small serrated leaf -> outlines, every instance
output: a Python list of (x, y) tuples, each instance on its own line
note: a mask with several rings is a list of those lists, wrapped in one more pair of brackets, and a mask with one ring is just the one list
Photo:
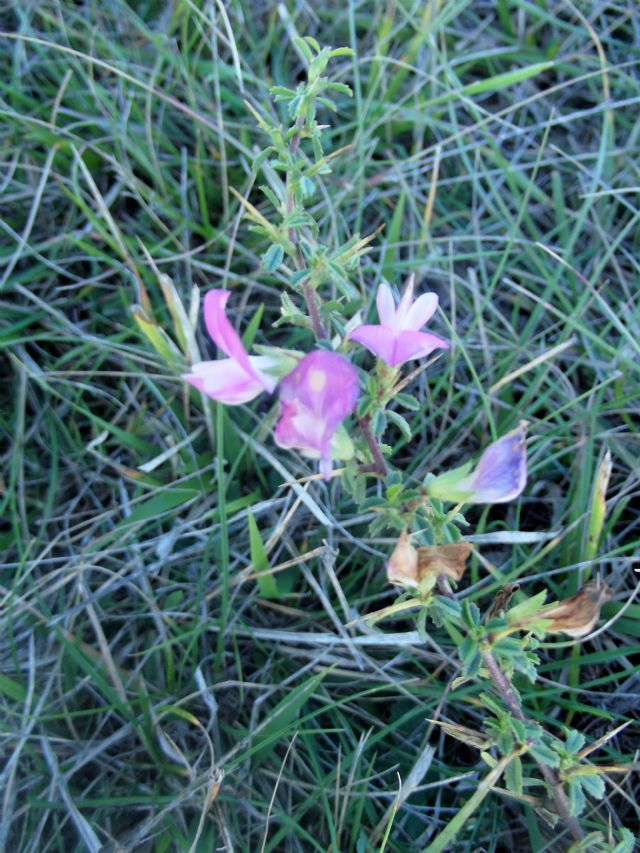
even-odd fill
[(293, 43), (298, 50), (302, 53), (310, 63), (313, 59), (313, 54), (308, 45), (303, 38), (297, 36), (292, 39)]
[(314, 183), (308, 176), (303, 176), (300, 181), (300, 187), (302, 194), (305, 198), (310, 196), (314, 193), (316, 188)]
[(572, 816), (577, 817), (583, 812), (587, 804), (581, 782), (578, 778), (569, 779), (568, 788), (570, 811)]
[(559, 767), (560, 761), (558, 754), (543, 742), (531, 744), (530, 752), (533, 757), (550, 767), (556, 768)]
[(574, 729), (567, 729), (565, 732), (565, 742), (567, 751), (574, 754), (578, 753), (586, 743), (586, 736)]
[(282, 262), (284, 255), (284, 251), (282, 246), (278, 244), (272, 244), (262, 257), (262, 265), (266, 272), (271, 273), (275, 272)]
[(389, 420), (395, 424), (400, 430), (407, 441), (411, 441), (412, 437), (412, 433), (411, 428), (407, 420), (398, 413), (392, 410), (387, 410), (386, 414)]
[(586, 774), (579, 777), (583, 790), (592, 797), (599, 800), (603, 798), (605, 793), (605, 783), (601, 776), (594, 774)]
[(418, 411), (420, 408), (420, 402), (415, 396), (403, 393), (399, 393), (393, 398), (396, 404), (411, 411)]
[(281, 202), (278, 198), (273, 190), (267, 186), (263, 185), (259, 187), (263, 193), (276, 209), (276, 210), (280, 211), (281, 206)]
[(328, 88), (335, 91), (345, 95), (349, 97), (353, 97), (353, 92), (350, 86), (339, 82), (334, 81), (329, 84)]
[(279, 96), (281, 98), (288, 97), (290, 98), (295, 96), (296, 94), (295, 90), (290, 89), (286, 87), (278, 85), (270, 87), (269, 91), (271, 95), (275, 96)]

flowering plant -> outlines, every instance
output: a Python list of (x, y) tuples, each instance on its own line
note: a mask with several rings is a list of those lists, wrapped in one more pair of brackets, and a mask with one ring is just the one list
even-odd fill
[[(297, 351), (259, 345), (251, 356), (226, 314), (230, 291), (212, 288), (204, 295), (204, 322), (210, 338), (226, 357), (202, 361), (194, 347), (191, 368), (183, 377), (196, 392), (223, 405), (246, 405), (262, 395), (275, 396), (269, 418), (277, 447), (318, 462), (321, 479), (339, 478), (357, 513), (372, 513), (371, 533), (392, 529), (398, 537), (386, 565), (388, 581), (401, 590), (397, 603), (355, 621), (373, 622), (410, 611), (416, 612), (418, 628), (426, 638), (427, 619), (448, 632), (460, 663), (454, 687), (472, 679), (484, 682), (490, 691), (481, 695), (486, 730), (478, 737), (487, 763), (504, 771), (508, 790), (515, 798), (522, 797), (522, 763), (526, 755), (535, 762), (554, 813), (579, 842), (584, 835), (578, 818), (586, 806), (585, 794), (599, 799), (605, 789), (592, 765), (586, 768), (581, 740), (568, 730), (564, 742), (527, 718), (514, 682), (515, 676), (536, 680), (540, 639), (552, 633), (581, 639), (594, 629), (611, 589), (593, 580), (577, 593), (551, 605), (545, 605), (546, 590), (529, 597), (513, 585), (504, 584), (483, 614), (470, 594), (456, 594), (476, 547), (460, 533), (469, 525), (462, 512), (465, 505), (509, 503), (523, 494), (527, 484), (526, 422), (520, 422), (485, 444), (476, 464), (471, 460), (450, 470), (415, 478), (396, 465), (387, 435), (399, 432), (407, 444), (413, 439), (412, 426), (398, 410), (418, 411), (420, 400), (404, 391), (412, 377), (402, 369), (411, 361), (424, 369), (430, 356), (444, 371), (451, 341), (423, 329), (429, 321), (439, 330), (446, 315), (436, 316), (440, 298), (410, 276), (400, 297), (385, 280), (374, 289), (369, 270), (365, 271), (366, 291), (359, 295), (351, 278), (374, 238), (355, 235), (340, 246), (325, 244), (310, 203), (323, 176), (331, 171), (316, 113), (319, 107), (334, 109), (332, 95), (350, 96), (350, 87), (324, 76), (329, 60), (349, 52), (320, 47), (310, 38), (296, 42), (307, 61), (307, 80), (295, 89), (273, 86), (275, 100), (286, 105), (289, 126), (276, 125), (250, 106), (269, 143), (255, 158), (253, 172), (263, 171), (268, 185), (261, 188), (274, 213), (269, 218), (238, 194), (253, 230), (268, 242), (261, 262), (265, 275), (284, 277), (278, 326), (296, 327)], [(440, 850), (461, 827), (462, 811), (442, 834)], [(375, 289), (378, 323), (361, 322)], [(154, 333), (153, 345), (167, 344)], [(277, 597), (277, 584), (266, 593)]]

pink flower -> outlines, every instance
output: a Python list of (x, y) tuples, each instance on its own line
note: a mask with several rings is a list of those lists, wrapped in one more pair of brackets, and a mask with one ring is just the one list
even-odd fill
[(280, 387), (281, 417), (275, 429), (275, 442), (283, 448), (296, 448), (310, 457), (320, 459), (320, 471), (325, 479), (330, 479), (332, 467), (332, 440), (340, 424), (355, 408), (359, 392), (358, 372), (344, 356), (322, 350), (317, 350), (305, 356), (293, 370), (282, 379)]
[(448, 348), (449, 344), (437, 336), (419, 331), (435, 313), (438, 303), (438, 296), (434, 293), (426, 293), (413, 300), (414, 275), (411, 275), (403, 295), (397, 307), (389, 287), (385, 282), (379, 286), (376, 301), (380, 325), (361, 325), (349, 334), (349, 338), (364, 346), (389, 366), (394, 367), (412, 359), (426, 356), (438, 348)]
[(526, 435), (527, 421), (522, 421), (518, 427), (491, 444), (483, 452), (475, 469), (469, 463), (440, 475), (427, 483), (428, 494), (433, 497), (458, 503), (503, 503), (513, 500), (524, 490), (527, 480)]
[(263, 372), (274, 364), (270, 356), (249, 356), (246, 351), (238, 334), (232, 326), (226, 316), (225, 308), (230, 292), (218, 289), (208, 291), (204, 299), (204, 318), (208, 333), (220, 349), (229, 357), (224, 359), (194, 363), (191, 368), (191, 373), (183, 375), (184, 379), (196, 388), (219, 402), (231, 405), (245, 403), (264, 391), (271, 393), (277, 384), (277, 378)]

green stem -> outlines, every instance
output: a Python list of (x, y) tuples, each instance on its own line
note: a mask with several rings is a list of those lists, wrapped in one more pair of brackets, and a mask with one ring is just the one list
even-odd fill
[[(309, 283), (305, 282), (303, 286), (303, 292), (314, 335), (318, 341), (327, 337), (319, 312), (315, 294)], [(298, 244), (298, 234), (296, 228), (290, 228), (288, 232), (289, 238), (296, 250), (295, 263), (297, 268), (301, 269), (305, 266)], [(287, 181), (286, 200), (285, 204), (287, 215), (294, 211), (294, 197), (290, 188), (291, 174), (287, 173)], [(297, 152), (300, 142), (300, 132), (296, 132), (290, 139), (290, 152), (293, 158)]]

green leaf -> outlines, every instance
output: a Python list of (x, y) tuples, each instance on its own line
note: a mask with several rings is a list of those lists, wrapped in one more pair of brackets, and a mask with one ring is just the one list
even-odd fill
[(293, 43), (310, 63), (313, 59), (313, 54), (308, 45), (303, 38), (297, 36), (292, 39)]
[(386, 415), (390, 421), (394, 423), (400, 430), (407, 442), (412, 440), (412, 430), (407, 420), (398, 413), (392, 410), (387, 410)]
[(477, 605), (465, 599), (462, 606), (462, 614), (463, 622), (471, 629), (475, 628), (481, 625), (481, 615)]
[(0, 692), (17, 702), (23, 703), (25, 701), (27, 693), (26, 688), (20, 683), (0, 673)]
[(290, 733), (301, 710), (331, 669), (328, 668), (296, 687), (287, 687), (285, 697), (271, 709), (268, 715), (268, 721), (260, 731), (254, 736), (254, 744), (257, 748), (253, 755), (253, 761), (254, 767), (260, 764), (274, 749), (279, 739)]
[(314, 193), (316, 188), (314, 183), (309, 177), (303, 176), (300, 181), (300, 187), (302, 194), (305, 198), (310, 196)]
[(321, 52), (321, 48), (319, 44), (316, 39), (310, 36), (305, 36), (304, 38), (307, 43), (311, 45), (318, 54)]
[(605, 793), (605, 783), (601, 776), (596, 774), (582, 774), (578, 777), (585, 792), (594, 798), (599, 800), (603, 798)]
[(282, 262), (284, 255), (283, 247), (279, 244), (272, 244), (262, 257), (262, 265), (266, 272), (271, 273), (275, 272)]
[(257, 575), (257, 582), (260, 594), (264, 598), (271, 599), (275, 599), (279, 598), (277, 583), (275, 576), (268, 572), (270, 567), (267, 555), (256, 523), (250, 507), (248, 513), (248, 524), (250, 544), (250, 554), (253, 570)]
[(537, 760), (545, 764), (550, 767), (556, 768), (559, 767), (560, 763), (559, 755), (543, 742), (531, 744), (530, 751), (531, 755)]
[(593, 486), (590, 515), (587, 532), (587, 538), (584, 556), (584, 560), (593, 560), (597, 554), (606, 512), (606, 495), (612, 468), (611, 452), (607, 449), (599, 465)]
[(328, 88), (335, 91), (345, 95), (348, 97), (353, 97), (353, 92), (350, 86), (336, 81), (330, 83)]
[(555, 63), (551, 61), (536, 63), (526, 67), (512, 70), (507, 72), (496, 75), (487, 79), (477, 81), (462, 88), (461, 93), (468, 96), (496, 91), (523, 81), (539, 74), (553, 67)]
[(459, 656), (462, 663), (462, 675), (471, 678), (475, 677), (479, 671), (481, 662), (481, 656), (476, 642), (471, 636), (466, 636), (459, 648)]
[(518, 758), (514, 758), (510, 765), (506, 768), (504, 779), (507, 789), (515, 794), (522, 794), (522, 761)]
[(393, 398), (396, 404), (411, 411), (418, 411), (420, 408), (420, 402), (415, 396), (403, 393), (399, 393)]
[(139, 328), (156, 351), (167, 363), (175, 363), (181, 361), (181, 356), (179, 351), (175, 344), (168, 336), (163, 329), (158, 326), (153, 319), (151, 319), (140, 305), (132, 305), (131, 312)]
[(514, 734), (518, 742), (523, 743), (527, 740), (527, 734), (526, 729), (524, 723), (520, 720), (516, 719), (515, 717), (509, 716), (509, 723)]
[(570, 810), (572, 816), (577, 817), (583, 812), (587, 804), (580, 779), (573, 778), (568, 781), (568, 790)]
[(252, 171), (257, 173), (260, 168), (264, 162), (275, 150), (271, 145), (261, 151), (254, 159), (252, 165)]
[(394, 274), (399, 250), (398, 245), (401, 241), (404, 219), (404, 213), (407, 196), (406, 190), (403, 189), (398, 198), (392, 217), (387, 236), (387, 247), (384, 253), (382, 264), (382, 276), (386, 279), (391, 280)]
[(270, 87), (269, 92), (279, 100), (292, 98), (296, 96), (296, 91), (286, 87), (278, 85)]
[(622, 828), (620, 832), (622, 839), (611, 851), (611, 853), (633, 853), (636, 839), (634, 835), (626, 828)]
[(574, 754), (580, 751), (586, 742), (586, 737), (581, 733), (573, 729), (567, 729), (565, 732), (565, 742), (567, 751)]
[(346, 56), (350, 56), (354, 55), (354, 51), (348, 47), (342, 47), (331, 50), (331, 56), (334, 57)]
[(324, 106), (334, 112), (337, 112), (337, 107), (332, 101), (327, 98), (321, 97), (317, 98), (318, 103)]
[(513, 625), (523, 621), (537, 613), (543, 607), (547, 594), (547, 590), (544, 590), (539, 593), (521, 602), (507, 611), (506, 617), (509, 624)]
[(244, 346), (246, 350), (251, 349), (264, 312), (264, 303), (260, 303), (254, 313), (247, 327), (241, 337)]
[(280, 212), (281, 202), (271, 188), (261, 184), (260, 189), (263, 193), (277, 210)]

